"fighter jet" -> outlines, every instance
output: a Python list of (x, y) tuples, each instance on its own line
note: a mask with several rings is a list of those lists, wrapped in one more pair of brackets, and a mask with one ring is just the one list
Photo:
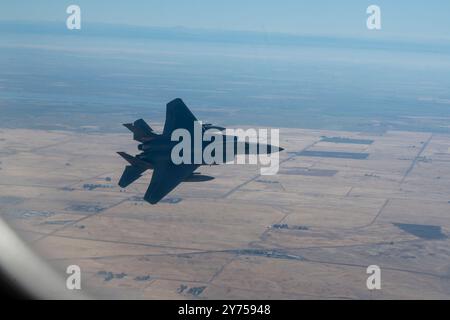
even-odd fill
[[(132, 156), (124, 152), (117, 153), (130, 164), (126, 166), (118, 184), (121, 188), (125, 188), (141, 177), (146, 170), (153, 170), (151, 181), (143, 199), (152, 204), (156, 204), (168, 194), (182, 182), (201, 182), (213, 180), (214, 177), (207, 176), (195, 171), (202, 165), (215, 165), (219, 163), (206, 163), (202, 158), (201, 163), (194, 162), (175, 164), (171, 158), (172, 149), (179, 141), (172, 141), (172, 133), (178, 129), (185, 129), (194, 137), (196, 126), (199, 122), (181, 99), (177, 98), (166, 105), (166, 119), (163, 132), (158, 135), (142, 118), (132, 123), (123, 124), (133, 133), (133, 139), (139, 142), (138, 149), (142, 152), (136, 156)], [(232, 158), (243, 150), (243, 154), (253, 154), (266, 153), (281, 152), (283, 148), (277, 146), (257, 144), (252, 145), (248, 142), (240, 142), (236, 136), (228, 136), (222, 133), (220, 138), (224, 140), (223, 163), (229, 161), (230, 153), (225, 145), (231, 141), (232, 145)], [(226, 131), (224, 127), (216, 126), (208, 123), (201, 126), (202, 135), (211, 129), (220, 133)], [(199, 145), (201, 153), (214, 139), (210, 141), (204, 141)], [(195, 153), (196, 144), (192, 143), (191, 155)], [(239, 147), (239, 143), (244, 144), (243, 148)]]

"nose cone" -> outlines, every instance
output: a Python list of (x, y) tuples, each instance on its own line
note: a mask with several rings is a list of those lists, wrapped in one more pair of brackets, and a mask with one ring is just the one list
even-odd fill
[(269, 148), (270, 153), (273, 153), (280, 152), (284, 150), (285, 149), (279, 146), (270, 145)]

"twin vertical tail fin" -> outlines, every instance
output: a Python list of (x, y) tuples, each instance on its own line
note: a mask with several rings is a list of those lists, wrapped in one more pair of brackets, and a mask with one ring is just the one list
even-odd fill
[[(152, 169), (153, 167), (151, 164), (136, 157), (134, 157), (124, 152), (118, 152), (119, 155), (127, 161), (131, 165), (127, 165), (120, 179), (119, 184), (120, 187), (124, 188), (126, 187), (141, 177), (144, 172), (148, 169)], [(130, 130), (133, 134), (134, 140), (144, 143), (153, 139), (158, 135), (153, 132), (153, 130), (143, 119), (139, 119), (133, 122), (135, 123), (128, 123), (123, 125)]]
[(152, 140), (156, 135), (153, 131), (153, 130), (143, 119), (139, 119), (132, 123), (122, 124), (128, 129), (133, 132), (133, 139), (140, 142), (144, 142)]

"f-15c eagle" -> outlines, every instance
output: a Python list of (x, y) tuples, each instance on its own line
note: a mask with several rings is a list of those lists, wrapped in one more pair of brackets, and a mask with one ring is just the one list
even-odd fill
[[(215, 163), (206, 162), (203, 158), (199, 161), (189, 161), (176, 164), (172, 158), (172, 150), (180, 141), (172, 141), (172, 135), (176, 129), (183, 129), (193, 137), (200, 131), (201, 136), (211, 129), (219, 133), (225, 131), (225, 128), (209, 124), (200, 124), (181, 99), (177, 98), (166, 105), (166, 120), (162, 134), (157, 134), (142, 118), (132, 123), (123, 124), (127, 128), (133, 132), (133, 139), (141, 143), (137, 146), (142, 152), (134, 157), (124, 152), (117, 153), (129, 163), (125, 169), (118, 184), (124, 188), (140, 178), (145, 171), (151, 169), (153, 173), (150, 184), (143, 199), (152, 204), (156, 204), (182, 182), (199, 182), (208, 181), (215, 178), (195, 172), (201, 165), (208, 165), (224, 163), (229, 161), (230, 149), (233, 159), (236, 154), (268, 154), (284, 150), (276, 146), (245, 142), (239, 142), (237, 136), (229, 136), (222, 134), (216, 136), (224, 140), (222, 154), (223, 162)], [(188, 144), (192, 148), (186, 154), (195, 155), (199, 150), (201, 155), (214, 139), (207, 141), (202, 140), (199, 144), (194, 141)], [(195, 127), (200, 125), (200, 130)], [(231, 149), (226, 146), (231, 144)]]

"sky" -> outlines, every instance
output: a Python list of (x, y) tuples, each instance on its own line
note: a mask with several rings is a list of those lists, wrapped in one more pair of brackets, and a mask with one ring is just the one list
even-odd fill
[[(342, 1), (328, 0), (307, 1), (303, 0), (228, 0), (224, 1), (204, 0), (177, 1), (173, 0), (129, 0), (125, 1), (95, 0), (56, 1), (52, 0), (38, 0), (34, 1), (17, 0), (13, 1), (3, 1), (0, 5), (0, 21), (60, 21), (64, 23), (67, 16), (65, 9), (71, 4), (80, 5), (82, 12), (82, 23), (107, 23), (146, 26), (177, 27), (229, 30), (245, 30), (315, 35), (362, 36), (376, 32), (383, 36), (401, 37), (411, 39), (447, 39), (450, 43), (450, 0), (415, 1), (397, 0), (346, 0)], [(366, 27), (366, 9), (371, 3), (381, 7), (382, 19), (382, 31), (368, 31)]]
[[(34, 126), (46, 128), (52, 123), (69, 127), (100, 126), (97, 115), (102, 114), (101, 129), (117, 128), (117, 124), (140, 117), (164, 120), (163, 105), (175, 97), (181, 97), (204, 113), (199, 115), (214, 122), (233, 124), (237, 121), (274, 126), (320, 127), (330, 129), (350, 129), (372, 127), (374, 118), (378, 123), (400, 129), (448, 131), (450, 72), (450, 1), (360, 0), (308, 0), (228, 0), (224, 1), (204, 0), (129, 0), (125, 1), (87, 0), (23, 0), (7, 1), (0, 1), (0, 67), (2, 71), (0, 103), (12, 126)], [(369, 31), (366, 26), (367, 8), (371, 3), (381, 7), (382, 31)], [(67, 6), (78, 4), (82, 12), (82, 31), (67, 31)], [(157, 27), (181, 27), (212, 30), (250, 30), (264, 33), (214, 32), (199, 32), (190, 30), (126, 28), (121, 25)], [(416, 117), (429, 116), (425, 122), (400, 118), (411, 115)], [(272, 32), (297, 34), (301, 36), (267, 35)], [(97, 23), (115, 23), (116, 27), (105, 27)], [(28, 115), (27, 122), (23, 121), (23, 113)]]

